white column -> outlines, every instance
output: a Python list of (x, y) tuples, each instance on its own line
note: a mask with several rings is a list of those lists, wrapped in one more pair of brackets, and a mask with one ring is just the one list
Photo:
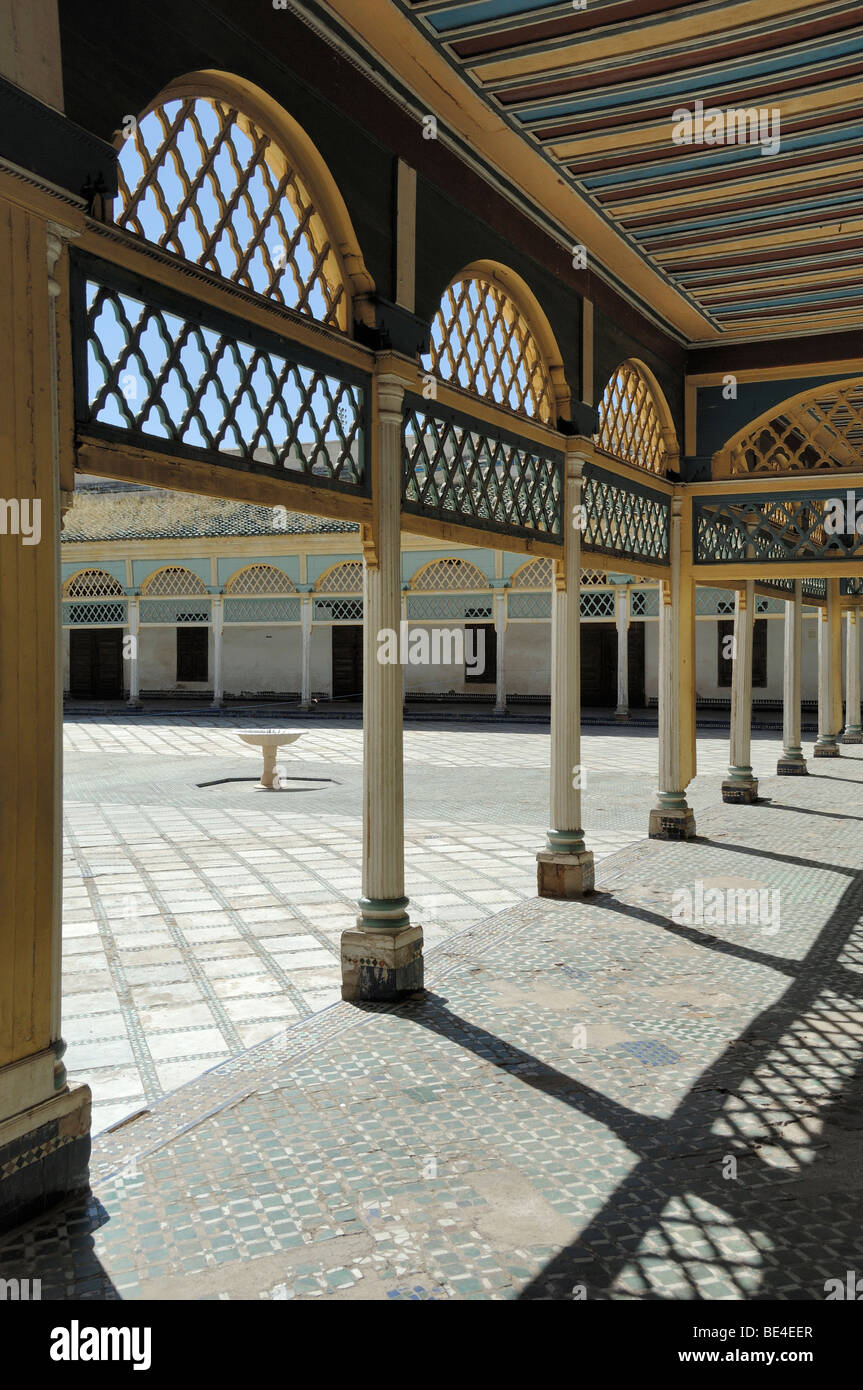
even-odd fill
[(629, 618), (629, 592), (627, 586), (618, 586), (615, 590), (615, 618), (617, 634), (617, 708), (615, 717), (617, 722), (629, 722), (628, 642)]
[(496, 694), (495, 713), (499, 715), (506, 714), (506, 686), (505, 663), (506, 625), (507, 616), (505, 588), (495, 592), (494, 597), (495, 628), (496, 636)]
[(826, 583), (826, 606), (819, 609), (818, 628), (818, 735), (813, 752), (815, 758), (840, 756), (838, 738), (842, 722), (841, 709), (841, 615), (839, 603), (839, 581), (828, 579)]
[(213, 594), (212, 599), (212, 616), (214, 665), (213, 670), (213, 694), (212, 709), (220, 709), (222, 705), (223, 690), (222, 671), (223, 613), (223, 598), (221, 594)]
[(302, 640), (301, 671), (301, 695), (300, 708), (305, 711), (311, 708), (311, 642), (314, 595), (310, 592), (302, 594), (301, 603), (301, 636)]
[(754, 634), (755, 600), (754, 581), (747, 581), (736, 593), (734, 624), (729, 763), (728, 776), (722, 783), (722, 800), (731, 803), (751, 803), (758, 799), (758, 783), (753, 774), (751, 758), (752, 667)]
[(377, 657), (385, 650), (378, 639), (386, 632), (398, 636), (401, 613), (400, 524), (403, 380), (394, 374), (379, 371), (374, 382), (377, 395), (377, 427), (374, 437), (372, 548), (364, 548), (363, 833), (362, 895), (356, 930), (344, 932), (341, 939), (342, 995), (349, 999), (391, 999), (423, 988), (422, 929), (410, 924), (404, 887), (403, 731), (403, 674), (399, 661), (381, 663)]
[(802, 748), (801, 723), (802, 620), (802, 580), (794, 580), (793, 585), (793, 597), (785, 602), (784, 637), (783, 708), (783, 750), (777, 764), (777, 775), (805, 775), (808, 771)]
[(658, 780), (657, 804), (651, 811), (649, 821), (649, 838), (678, 840), (691, 838), (695, 833), (695, 817), (686, 799), (687, 774), (682, 756), (681, 659), (681, 547), (682, 499), (674, 497), (671, 505), (670, 578), (661, 582), (658, 631), (658, 689), (659, 701), (658, 724)]
[(860, 610), (856, 606), (846, 612), (846, 666), (845, 727), (841, 742), (845, 744), (854, 744), (863, 742), (863, 724), (861, 720), (860, 640)]
[(563, 574), (556, 571), (552, 596), (551, 681), (550, 810), (551, 827), (547, 833), (547, 848), (537, 854), (539, 897), (573, 898), (594, 890), (594, 855), (586, 850), (581, 819), (581, 789), (585, 781), (580, 749), (580, 582), (582, 469), (585, 461), (574, 440), (567, 446), (564, 518)]
[(129, 694), (127, 703), (130, 708), (141, 708), (140, 692), (139, 642), (140, 638), (140, 613), (139, 598), (135, 596), (128, 596), (128, 634), (130, 638), (129, 664)]

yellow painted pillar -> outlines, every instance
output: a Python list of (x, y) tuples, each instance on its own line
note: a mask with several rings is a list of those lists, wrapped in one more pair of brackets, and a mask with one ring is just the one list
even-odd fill
[(17, 1223), (66, 1193), (86, 1186), (89, 1151), (90, 1089), (67, 1087), (60, 1030), (61, 885), (61, 714), (59, 576), (60, 484), (69, 487), (69, 438), (68, 301), (55, 310), (68, 286), (62, 228), (51, 223), (52, 200), (22, 181), (0, 179), (0, 429), (0, 764), (4, 789), (0, 801), (0, 1228)]

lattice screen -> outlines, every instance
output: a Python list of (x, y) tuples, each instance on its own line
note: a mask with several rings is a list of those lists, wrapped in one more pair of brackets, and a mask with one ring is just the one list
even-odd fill
[(551, 591), (520, 591), (509, 591), (507, 597), (507, 616), (509, 621), (534, 620), (547, 620), (551, 618), (552, 600)]
[(553, 581), (553, 561), (548, 557), (540, 557), (531, 560), (520, 566), (518, 570), (513, 574), (511, 582), (512, 588), (522, 589), (550, 589)]
[[(284, 354), (191, 318), (184, 319), (161, 305), (159, 288), (147, 290), (146, 302), (106, 283), (89, 279), (86, 284), (86, 399), (77, 403), (80, 426), (105, 425), (139, 435), (145, 445), (154, 436), (243, 461), (254, 472), (267, 473), (283, 468), (309, 480), (321, 477), (360, 487), (364, 478), (364, 389), (337, 363), (333, 372), (303, 364), (287, 338)], [(257, 337), (249, 324), (249, 339)]]
[(555, 419), (554, 394), (550, 375), (539, 345), (529, 325), (509, 295), (495, 283), (476, 277), (456, 281), (448, 287), (432, 324), (430, 359), (431, 370), (442, 378), (515, 411), (548, 423)]
[(296, 592), (289, 577), (276, 567), (268, 564), (256, 564), (247, 567), (231, 577), (226, 586), (226, 592), (235, 595), (261, 595), (272, 596)]
[(599, 409), (600, 430), (594, 438), (598, 446), (609, 454), (655, 474), (664, 474), (667, 466), (667, 451), (655, 402), (649, 384), (635, 364), (627, 361), (621, 365), (606, 386)]
[(453, 621), (490, 621), (494, 618), (493, 600), (491, 595), (460, 592), (461, 593), (426, 593), (408, 594), (406, 604), (407, 617), (416, 621), (448, 620)]
[(362, 562), (349, 561), (340, 563), (329, 570), (320, 578), (315, 587), (318, 593), (361, 593), (363, 586)]
[(174, 597), (179, 596), (207, 594), (207, 587), (200, 578), (187, 568), (178, 566), (168, 566), (155, 572), (141, 585), (141, 593), (151, 597), (169, 596)]
[(95, 626), (100, 625), (125, 626), (127, 619), (127, 601), (98, 602), (79, 600), (62, 604), (62, 625), (67, 626)]
[(358, 597), (340, 599), (336, 598), (328, 600), (321, 598), (314, 600), (314, 620), (322, 622), (361, 622), (363, 617), (363, 600)]
[(348, 301), (338, 258), (307, 185), (290, 156), (247, 117), (220, 100), (199, 98), (171, 101), (152, 110), (139, 121), (135, 133), (124, 141), (118, 165), (119, 193), (114, 220), (120, 226), (197, 265), (342, 331), (348, 327)]
[(850, 383), (825, 385), (801, 402), (750, 431), (731, 449), (731, 471), (732, 475), (844, 468), (860, 468), (863, 448), (863, 381), (858, 380)]
[(66, 599), (80, 599), (102, 597), (124, 596), (124, 586), (107, 572), (99, 569), (86, 569), (72, 576), (65, 583), (63, 593)]
[(480, 569), (472, 562), (457, 558), (445, 558), (428, 564), (411, 579), (411, 589), (415, 591), (428, 590), (475, 590), (489, 587), (489, 581)]

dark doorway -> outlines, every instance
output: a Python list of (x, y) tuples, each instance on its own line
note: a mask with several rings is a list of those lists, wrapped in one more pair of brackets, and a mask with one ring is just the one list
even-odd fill
[(332, 626), (332, 688), (333, 698), (360, 698), (363, 690), (363, 625)]
[(628, 667), (629, 709), (645, 708), (645, 622), (630, 622), (628, 632)]
[(617, 707), (617, 632), (614, 623), (581, 623), (581, 701), (584, 708)]
[(465, 643), (467, 648), (467, 633), (483, 634), (481, 640), (478, 635), (472, 638), (471, 651), (477, 653), (482, 651), (484, 658), (481, 670), (475, 673), (465, 665), (465, 683), (496, 684), (497, 678), (497, 633), (494, 623), (490, 624), (465, 624)]
[(197, 682), (202, 683), (208, 681), (209, 627), (178, 627), (176, 631), (176, 682)]
[(72, 628), (70, 632), (70, 695), (76, 698), (121, 699), (123, 694), (122, 660), (123, 628)]

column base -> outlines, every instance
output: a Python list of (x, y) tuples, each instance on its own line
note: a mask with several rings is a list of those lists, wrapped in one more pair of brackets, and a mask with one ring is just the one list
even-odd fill
[(830, 740), (818, 741), (814, 744), (813, 755), (816, 758), (833, 758), (841, 756), (840, 748), (836, 736), (831, 736)]
[(783, 753), (777, 761), (777, 775), (784, 776), (797, 776), (808, 775), (808, 767), (802, 753), (793, 754)]
[(754, 777), (732, 777), (722, 781), (721, 792), (723, 802), (730, 804), (754, 804), (758, 799), (758, 780)]
[(693, 838), (696, 833), (696, 824), (693, 810), (686, 804), (685, 795), (664, 803), (660, 795), (659, 804), (650, 811), (648, 838), (671, 841), (683, 841)]
[(15, 1115), (0, 1123), (0, 1231), (6, 1231), (30, 1219), (67, 1197), (87, 1190), (89, 1183), (91, 1092), (87, 1085), (79, 1085)]
[(420, 926), (409, 926), (396, 932), (353, 929), (343, 932), (341, 938), (342, 996), (344, 1000), (392, 1001), (424, 989), (423, 932)]
[(585, 850), (569, 853), (550, 849), (537, 853), (537, 891), (539, 897), (557, 899), (576, 899), (594, 891), (594, 857), (592, 852)]
[(863, 743), (863, 727), (859, 726), (849, 725), (841, 736), (841, 744), (858, 744)]
[(630, 710), (626, 707), (618, 707), (615, 712), (615, 723), (626, 723), (630, 722)]
[(142, 702), (138, 699), (129, 698), (126, 702), (127, 708), (137, 710), (143, 708)]

